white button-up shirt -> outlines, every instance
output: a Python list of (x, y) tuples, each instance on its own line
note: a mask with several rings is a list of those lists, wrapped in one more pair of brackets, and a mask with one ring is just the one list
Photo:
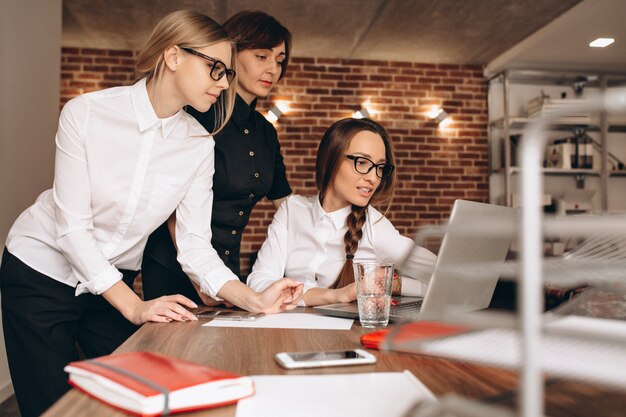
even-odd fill
[[(346, 220), (351, 210), (350, 206), (327, 214), (320, 204), (318, 195), (308, 197), (294, 195), (287, 198), (278, 209), (268, 230), (268, 236), (260, 250), (252, 271), (247, 280), (249, 286), (258, 291), (263, 290), (273, 282), (283, 277), (288, 277), (303, 282), (305, 292), (312, 288), (328, 288), (334, 283), (346, 260), (344, 236), (348, 228)], [(369, 205), (363, 231), (354, 260), (371, 260), (388, 263), (394, 263), (403, 277), (403, 295), (421, 295), (425, 293), (436, 258), (434, 254), (426, 249), (416, 246), (414, 241), (401, 235), (388, 219), (375, 209)]]
[(195, 119), (182, 110), (168, 119), (159, 119), (150, 103), (144, 79), (129, 87), (118, 87), (82, 95), (68, 102), (63, 108), (56, 137), (56, 156), (53, 188), (42, 193), (33, 205), (20, 215), (7, 237), (7, 247), (10, 252), (32, 268), (56, 280), (76, 288), (76, 295), (87, 292), (101, 294), (122, 278), (118, 269), (139, 270), (147, 237), (175, 211), (177, 216), (176, 239), (179, 252), (178, 259), (186, 273), (201, 286), (202, 290), (214, 297), (225, 282), (238, 279), (223, 263), (211, 245), (212, 179), (214, 171), (214, 141)]

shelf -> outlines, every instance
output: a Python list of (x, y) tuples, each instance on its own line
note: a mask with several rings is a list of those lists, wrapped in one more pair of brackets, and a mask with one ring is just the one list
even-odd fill
[[(552, 176), (576, 176), (580, 175), (587, 176), (600, 176), (601, 174), (600, 170), (588, 169), (572, 169), (550, 168), (542, 168), (541, 172), (545, 175)], [(614, 177), (626, 177), (626, 170), (619, 171), (609, 171), (609, 176)], [(516, 166), (517, 167), (509, 167), (509, 174), (517, 174), (521, 173), (521, 168)], [(493, 174), (499, 174), (504, 173), (505, 169), (501, 168), (499, 169), (495, 169), (490, 172)]]
[[(582, 123), (574, 118), (562, 118), (557, 119), (557, 123), (552, 124), (550, 127), (551, 130), (566, 131), (570, 131), (577, 128), (585, 129), (587, 131), (599, 131), (600, 127), (595, 123)], [(510, 129), (519, 130), (523, 129), (535, 119), (526, 117), (517, 116), (508, 118), (508, 126)], [(622, 123), (617, 124), (609, 124), (608, 132), (626, 132), (626, 124)], [(490, 127), (503, 129), (504, 125), (504, 118), (499, 118), (489, 123)]]
[[(581, 76), (587, 78), (586, 87), (600, 87), (600, 76), (607, 77), (607, 87), (622, 86), (626, 84), (626, 75), (622, 72), (605, 72), (601, 73), (591, 70), (587, 71), (583, 70), (578, 71), (558, 70), (524, 69), (511, 69), (507, 71), (509, 82), (518, 84), (547, 85), (569, 86), (574, 82), (578, 80)], [(503, 73), (493, 75), (490, 82), (498, 82)]]
[[(582, 123), (578, 120), (566, 118), (557, 119), (557, 123), (552, 124), (550, 127), (551, 130), (558, 130), (569, 131), (576, 128), (582, 128), (588, 131), (599, 131), (599, 127), (597, 124), (589, 123)], [(524, 117), (510, 117), (508, 120), (508, 127), (511, 129), (522, 129), (535, 120), (535, 119)], [(504, 128), (504, 118), (500, 118), (490, 122), (490, 127), (500, 128)]]
[[(580, 175), (599, 176), (601, 171), (590, 169), (572, 169), (550, 168), (542, 168), (541, 172), (545, 175), (552, 175), (557, 176), (561, 175), (565, 176), (570, 175)], [(509, 168), (509, 174), (518, 174), (523, 170), (519, 167), (515, 166)], [(501, 168), (502, 169), (493, 170), (492, 173), (504, 173), (505, 169)], [(626, 175), (626, 170), (623, 174)]]
[[(603, 110), (600, 106), (588, 107), (577, 105), (585, 100), (583, 96), (570, 99), (564, 97), (543, 103), (538, 110), (536, 99), (539, 95), (558, 96), (559, 86), (566, 86), (574, 88), (590, 88), (596, 90), (585, 95), (590, 98), (606, 93), (609, 88), (616, 92), (626, 86), (626, 73), (611, 73), (522, 69), (508, 69), (489, 79), (489, 95), (490, 117), (488, 124), (490, 159), (490, 201), (502, 201), (509, 206), (512, 202), (517, 180), (523, 175), (519, 165), (520, 135), (527, 135), (533, 124), (542, 121), (541, 134), (546, 142), (567, 136), (573, 137), (587, 133), (594, 149), (594, 169), (540, 168), (543, 178), (550, 178), (551, 187), (566, 190), (573, 188), (570, 179), (574, 180), (577, 188), (584, 188), (587, 180), (600, 191), (598, 200), (593, 203), (603, 211), (609, 211), (610, 195), (623, 185), (622, 178), (626, 178), (626, 170), (613, 170), (623, 158), (623, 151), (626, 147), (626, 114), (622, 112)], [(532, 118), (525, 113), (530, 99), (532, 112)], [(623, 205), (623, 198), (615, 200), (619, 206)], [(549, 120), (540, 118), (552, 115)], [(609, 147), (613, 148), (603, 151), (602, 147)], [(556, 181), (560, 177), (568, 181)], [(608, 171), (602, 171), (600, 167), (605, 167)]]

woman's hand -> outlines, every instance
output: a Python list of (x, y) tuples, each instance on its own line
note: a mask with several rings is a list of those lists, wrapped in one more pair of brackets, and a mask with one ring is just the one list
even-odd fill
[(137, 325), (149, 322), (196, 321), (197, 317), (184, 307), (193, 308), (198, 307), (193, 301), (181, 295), (173, 295), (163, 296), (153, 300), (147, 301), (141, 301), (135, 305), (130, 311), (130, 315), (126, 319)]
[(140, 325), (148, 321), (159, 322), (184, 321), (196, 321), (197, 317), (183, 307), (196, 308), (197, 306), (193, 301), (181, 295), (172, 295), (160, 297), (156, 299), (148, 301), (142, 301), (123, 281), (118, 281), (106, 291), (102, 293), (102, 296), (129, 321), (136, 325)]
[(257, 311), (267, 314), (272, 314), (287, 310), (291, 310), (295, 308), (302, 297), (303, 283), (289, 278), (283, 278), (271, 284), (271, 285), (261, 292), (257, 293)]

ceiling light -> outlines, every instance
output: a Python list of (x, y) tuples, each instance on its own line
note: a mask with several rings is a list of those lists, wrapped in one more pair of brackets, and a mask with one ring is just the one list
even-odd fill
[(611, 44), (615, 41), (613, 38), (598, 38), (595, 40), (588, 44), (591, 47), (605, 47)]

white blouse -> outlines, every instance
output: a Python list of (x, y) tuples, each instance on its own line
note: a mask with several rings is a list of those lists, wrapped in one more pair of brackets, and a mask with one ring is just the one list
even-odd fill
[[(247, 284), (257, 291), (261, 291), (280, 278), (287, 277), (303, 282), (305, 292), (312, 288), (327, 288), (334, 283), (346, 259), (343, 239), (347, 229), (346, 219), (351, 210), (350, 206), (327, 214), (321, 206), (318, 195), (308, 197), (296, 195), (287, 198), (278, 209), (268, 230), (268, 235), (259, 252), (251, 273), (248, 277)], [(387, 263), (394, 263), (403, 277), (403, 295), (421, 295), (425, 293), (426, 285), (429, 281), (436, 258), (434, 254), (426, 249), (416, 246), (413, 240), (403, 236), (396, 230), (392, 223), (373, 207), (369, 206), (363, 232), (354, 260), (374, 260)]]
[(10, 252), (32, 268), (58, 281), (76, 288), (76, 295), (88, 292), (101, 294), (122, 278), (118, 269), (139, 270), (147, 237), (175, 211), (177, 216), (176, 239), (179, 252), (178, 259), (186, 273), (213, 297), (227, 281), (238, 279), (223, 263), (211, 245), (212, 179), (214, 171), (214, 141), (195, 119), (182, 110), (167, 119), (159, 119), (150, 103), (144, 79), (129, 87), (118, 87), (82, 95), (68, 102), (62, 110), (56, 140), (55, 176), (53, 188), (42, 193), (33, 205), (21, 214), (14, 224), (7, 238), (7, 247)]

